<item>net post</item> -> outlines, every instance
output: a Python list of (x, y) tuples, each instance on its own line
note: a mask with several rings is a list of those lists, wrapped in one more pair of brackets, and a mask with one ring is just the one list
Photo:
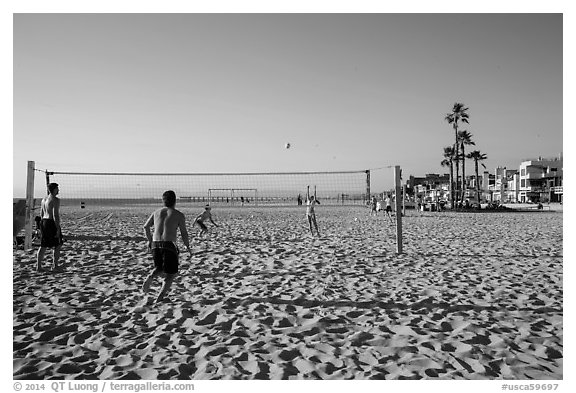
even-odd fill
[(371, 195), (370, 180), (370, 170), (367, 170), (365, 171), (366, 175), (366, 197), (364, 203), (365, 203), (370, 200)]
[(27, 180), (26, 195), (25, 230), (24, 249), (27, 250), (31, 249), (32, 245), (32, 220), (34, 205), (34, 185), (35, 165), (35, 161), (28, 161), (27, 168)]
[(401, 171), (400, 166), (395, 166), (394, 178), (395, 184), (395, 190), (396, 196), (395, 200), (396, 214), (396, 251), (399, 255), (403, 252), (402, 247), (402, 228), (401, 199)]
[(402, 213), (405, 217), (406, 199), (407, 198), (406, 191), (406, 184), (402, 184)]

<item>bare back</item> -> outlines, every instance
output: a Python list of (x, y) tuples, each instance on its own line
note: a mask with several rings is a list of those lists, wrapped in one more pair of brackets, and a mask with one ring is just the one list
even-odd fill
[(183, 238), (187, 236), (185, 225), (185, 217), (181, 212), (175, 209), (165, 207), (155, 211), (145, 224), (145, 227), (155, 226), (152, 238), (153, 241), (171, 241), (176, 243), (177, 239), (177, 232), (180, 227)]
[(54, 220), (59, 225), (59, 211), (60, 201), (58, 197), (51, 195), (49, 195), (43, 199), (41, 203), (41, 218), (46, 219), (50, 219)]

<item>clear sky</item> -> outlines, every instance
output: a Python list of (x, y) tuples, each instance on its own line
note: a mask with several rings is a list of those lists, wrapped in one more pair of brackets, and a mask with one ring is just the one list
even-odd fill
[[(470, 124), (464, 128), (472, 133), (477, 149), (486, 154), (488, 170), (500, 165), (515, 169), (524, 158), (557, 156), (563, 149), (563, 14), (14, 14), (13, 24), (13, 84), (14, 97), (13, 154), (14, 196), (24, 196), (27, 160), (34, 160), (38, 168), (61, 171), (130, 172), (234, 172), (360, 170), (400, 164), (405, 174), (448, 173), (440, 164), (444, 147), (453, 143), (453, 129), (443, 119), (457, 101), (469, 106)], [(283, 149), (286, 142), (293, 144), (290, 150)]]

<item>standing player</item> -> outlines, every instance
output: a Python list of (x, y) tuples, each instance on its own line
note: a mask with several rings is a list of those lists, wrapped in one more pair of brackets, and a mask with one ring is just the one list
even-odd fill
[(419, 196), (417, 196), (416, 200), (418, 212), (421, 212), (422, 210), (422, 198)]
[(391, 201), (390, 197), (387, 193), (385, 200), (384, 199), (385, 206), (385, 210), (386, 214), (392, 223), (392, 219), (391, 212), (392, 212)]
[[(175, 209), (176, 197), (174, 191), (168, 190), (162, 195), (164, 207), (157, 210), (151, 215), (144, 225), (145, 234), (148, 241), (148, 247), (152, 253), (155, 268), (146, 279), (142, 288), (147, 293), (154, 278), (159, 275), (164, 275), (164, 283), (156, 300), (157, 303), (162, 300), (169, 291), (173, 281), (178, 272), (179, 256), (179, 251), (176, 245), (177, 237), (177, 230), (180, 229), (181, 237), (191, 257), (192, 253), (190, 247), (188, 233), (186, 229), (184, 214)], [(154, 225), (154, 234), (152, 235), (150, 229)]]
[(37, 271), (43, 270), (41, 265), (45, 255), (46, 248), (54, 248), (53, 253), (53, 271), (59, 268), (58, 262), (59, 260), (61, 247), (63, 243), (59, 216), (60, 200), (57, 196), (59, 192), (59, 187), (57, 183), (51, 183), (47, 185), (48, 190), (48, 194), (41, 202), (40, 224), (41, 240), (41, 244), (37, 254)]
[(314, 195), (310, 196), (309, 186), (307, 186), (307, 192), (306, 201), (307, 209), (306, 213), (310, 229), (312, 236), (314, 235), (312, 224), (316, 230), (318, 237), (320, 237), (317, 224), (315, 213), (315, 207), (316, 203), (321, 204), (316, 198), (316, 189), (315, 187)]
[(204, 221), (208, 220), (214, 225), (217, 227), (219, 226), (213, 221), (211, 213), (211, 207), (208, 205), (205, 206), (205, 211), (197, 216), (192, 224), (193, 226), (197, 224), (201, 229), (200, 236), (201, 236), (208, 231), (208, 229), (204, 223)]
[(373, 196), (370, 203), (370, 217), (373, 213), (376, 217), (377, 213), (377, 201), (376, 196)]

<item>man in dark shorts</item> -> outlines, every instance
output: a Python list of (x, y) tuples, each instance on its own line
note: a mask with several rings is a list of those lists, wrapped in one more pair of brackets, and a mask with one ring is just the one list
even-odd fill
[[(164, 207), (157, 210), (151, 215), (144, 225), (145, 234), (148, 241), (148, 247), (151, 251), (154, 262), (154, 269), (145, 280), (142, 288), (144, 292), (148, 291), (153, 280), (156, 276), (160, 275), (164, 276), (164, 283), (160, 292), (156, 300), (156, 303), (160, 302), (169, 291), (173, 281), (178, 272), (179, 262), (179, 251), (176, 245), (178, 228), (184, 243), (191, 257), (192, 253), (190, 248), (188, 232), (187, 232), (184, 214), (175, 209), (176, 197), (175, 192), (170, 190), (163, 193), (163, 199)], [(152, 236), (150, 228), (154, 226), (154, 232)]]
[(205, 207), (205, 211), (197, 216), (194, 221), (192, 225), (193, 226), (197, 225), (199, 226), (201, 230), (199, 235), (201, 236), (205, 233), (209, 231), (207, 227), (204, 223), (204, 221), (208, 220), (214, 225), (218, 227), (218, 226), (213, 220), (211, 213), (211, 209), (210, 205), (206, 205)]
[(384, 200), (385, 206), (385, 210), (386, 214), (390, 221), (390, 222), (394, 221), (392, 220), (391, 211), (392, 213), (391, 199), (389, 195), (386, 195), (386, 197)]
[(41, 243), (37, 255), (37, 271), (43, 271), (42, 264), (44, 258), (45, 252), (47, 248), (53, 248), (53, 270), (60, 268), (58, 264), (59, 260), (61, 247), (63, 242), (60, 224), (59, 210), (60, 206), (60, 200), (57, 196), (59, 192), (59, 187), (57, 183), (50, 183), (48, 186), (48, 195), (42, 200), (39, 226), (41, 235)]

